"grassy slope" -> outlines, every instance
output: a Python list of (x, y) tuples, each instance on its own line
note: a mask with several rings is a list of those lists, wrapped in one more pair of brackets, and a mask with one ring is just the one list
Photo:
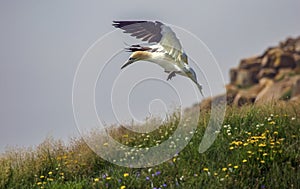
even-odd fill
[[(156, 188), (261, 188), (300, 188), (300, 146), (299, 142), (300, 120), (300, 104), (269, 104), (271, 105), (257, 107), (253, 106), (247, 106), (240, 108), (227, 108), (226, 117), (221, 131), (213, 145), (204, 154), (199, 154), (198, 149), (205, 129), (204, 125), (210, 114), (202, 113), (197, 129), (188, 146), (175, 157), (166, 162), (151, 168), (133, 169), (118, 166), (105, 161), (100, 158), (91, 151), (81, 139), (73, 139), (69, 145), (65, 145), (60, 142), (49, 139), (34, 149), (10, 149), (0, 157), (0, 188)], [(134, 134), (123, 128), (115, 129), (110, 131), (115, 138), (126, 145), (132, 145), (153, 146), (169, 137), (176, 128), (177, 118), (172, 116), (169, 121), (153, 132), (148, 134)], [(91, 137), (97, 133), (93, 132)]]

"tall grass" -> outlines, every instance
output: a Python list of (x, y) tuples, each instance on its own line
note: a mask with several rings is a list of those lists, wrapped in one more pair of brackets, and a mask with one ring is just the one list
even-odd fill
[[(213, 145), (205, 153), (199, 154), (198, 149), (205, 129), (205, 125), (209, 117), (209, 112), (202, 112), (196, 131), (190, 134), (192, 138), (186, 148), (167, 161), (154, 167), (137, 169), (121, 167), (102, 159), (91, 150), (82, 138), (74, 138), (68, 144), (48, 138), (44, 142), (34, 149), (9, 149), (0, 156), (0, 188), (137, 188), (300, 188), (300, 106), (296, 103), (273, 103), (261, 106), (228, 107), (222, 129)], [(123, 144), (130, 146), (152, 147), (158, 144), (170, 137), (177, 127), (179, 116), (173, 115), (157, 129), (147, 134), (135, 133), (123, 127), (114, 127), (109, 130), (110, 135)], [(91, 140), (102, 133), (92, 130), (89, 136)], [(172, 136), (174, 140), (180, 136)], [(151, 127), (150, 123), (143, 126)]]

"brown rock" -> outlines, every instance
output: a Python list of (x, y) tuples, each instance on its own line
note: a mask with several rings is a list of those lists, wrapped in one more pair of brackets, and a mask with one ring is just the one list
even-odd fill
[(234, 100), (234, 99), (238, 92), (238, 88), (235, 86), (231, 84), (227, 85), (226, 84), (227, 99), (227, 104), (232, 104)]
[(255, 57), (248, 58), (246, 59), (242, 59), (240, 63), (239, 68), (244, 69), (260, 68), (261, 64), (261, 58), (259, 56), (255, 56)]
[(272, 101), (282, 100), (286, 100), (290, 99), (291, 95), (293, 80), (295, 79), (287, 78), (283, 80), (275, 83), (271, 80), (266, 80), (264, 81), (265, 87), (257, 96), (255, 103), (264, 103)]
[(233, 84), (236, 82), (237, 75), (238, 69), (236, 68), (232, 68), (232, 70), (231, 68), (229, 72), (230, 78), (230, 83)]
[(269, 68), (265, 68), (261, 69), (257, 75), (257, 79), (259, 80), (263, 78), (273, 78), (277, 73), (275, 69)]
[(273, 67), (278, 68), (276, 69), (287, 68), (295, 68), (296, 66), (296, 62), (294, 60), (293, 56), (289, 53), (285, 53), (277, 56), (276, 57), (273, 63)]
[(253, 86), (248, 89), (240, 90), (233, 100), (233, 104), (239, 106), (246, 104), (250, 104), (255, 102), (257, 95), (263, 88), (265, 86), (258, 84)]
[(246, 70), (247, 69), (242, 69), (238, 70), (235, 83), (238, 86), (244, 88), (244, 87), (248, 87), (258, 82), (258, 81), (256, 77), (257, 73), (258, 73), (259, 69), (253, 68), (252, 69)]
[(292, 101), (294, 104), (294, 102), (299, 103), (300, 103), (300, 95), (298, 95), (293, 97), (289, 100)]
[(262, 59), (261, 64), (262, 67), (266, 67), (271, 68), (269, 67), (278, 68), (276, 69), (291, 67), (289, 68), (294, 68), (296, 65), (293, 55), (290, 53), (285, 52), (283, 49), (279, 48), (271, 48), (265, 53)]
[(293, 97), (299, 95), (300, 95), (300, 76), (296, 76), (298, 77), (295, 77), (292, 88), (292, 92), (291, 96)]
[(274, 79), (277, 81), (282, 80), (291, 76), (291, 75), (295, 75), (295, 71), (291, 68), (282, 68), (284, 69), (280, 69)]
[(234, 105), (238, 106), (247, 105), (245, 104), (250, 104), (254, 103), (256, 96), (247, 94), (248, 93), (238, 93), (235, 97), (234, 101), (233, 102)]

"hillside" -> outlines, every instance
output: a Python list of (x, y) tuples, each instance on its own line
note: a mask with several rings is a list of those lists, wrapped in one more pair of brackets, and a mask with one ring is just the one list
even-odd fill
[[(198, 105), (191, 108), (187, 117), (182, 118), (176, 114), (170, 115), (168, 120), (160, 124), (154, 131), (147, 133), (136, 133), (122, 126), (113, 127), (107, 131), (115, 140), (124, 145), (138, 148), (139, 152), (126, 149), (117, 150), (104, 140), (103, 133), (96, 130), (91, 131), (85, 138), (73, 138), (68, 144), (48, 138), (40, 145), (32, 149), (21, 149), (13, 148), (0, 155), (0, 188), (60, 188), (64, 189), (83, 188), (97, 189), (102, 188), (162, 188), (273, 188), (300, 188), (300, 127), (299, 74), (300, 38), (295, 39), (289, 39), (278, 46), (270, 48), (261, 55), (242, 60), (237, 68), (230, 70), (231, 82), (227, 85), (228, 92), (227, 96), (228, 104), (224, 121), (215, 141), (211, 147), (204, 153), (199, 153), (199, 144), (202, 139), (211, 114), (209, 110), (201, 111), (199, 116), (192, 108), (199, 108)], [(167, 147), (173, 150), (180, 141), (188, 141), (188, 145), (184, 149), (173, 154), (166, 162), (150, 167), (134, 168), (118, 166), (116, 163), (124, 162), (129, 164), (134, 159), (143, 159), (140, 152), (146, 149), (160, 145), (170, 138), (173, 144)], [(86, 141), (96, 141), (99, 148), (105, 149), (105, 153), (114, 155), (117, 151), (127, 153), (126, 157), (121, 156), (110, 162), (103, 159), (88, 147)], [(153, 122), (150, 121), (144, 125), (140, 125), (140, 129), (154, 127)], [(180, 126), (181, 132), (176, 134), (181, 119), (188, 119), (187, 123)], [(200, 107), (204, 108), (212, 99), (208, 99)], [(189, 131), (189, 125), (195, 126), (195, 130)]]

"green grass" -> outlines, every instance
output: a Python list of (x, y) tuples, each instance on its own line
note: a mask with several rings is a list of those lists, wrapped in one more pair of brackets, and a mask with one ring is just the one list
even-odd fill
[[(137, 169), (121, 167), (103, 160), (90, 150), (82, 139), (73, 139), (67, 145), (49, 138), (37, 147), (33, 149), (12, 149), (8, 150), (0, 156), (0, 188), (60, 188), (64, 189), (83, 188), (89, 188), (93, 189), (100, 188), (300, 188), (300, 116), (300, 105), (293, 103), (285, 104), (274, 103), (263, 106), (245, 106), (241, 108), (233, 107), (228, 107), (222, 129), (213, 145), (204, 153), (200, 154), (198, 150), (205, 128), (205, 124), (209, 117), (209, 112), (201, 112), (200, 120), (189, 144), (175, 157), (159, 165), (149, 168), (141, 168)], [(120, 142), (129, 146), (149, 147), (159, 144), (173, 134), (178, 122), (178, 116), (171, 116), (168, 121), (151, 133), (143, 134), (132, 133), (124, 127), (114, 128), (109, 131), (114, 138)], [(100, 134), (96, 131), (91, 131), (90, 138)], [(176, 136), (172, 136), (176, 141)]]

